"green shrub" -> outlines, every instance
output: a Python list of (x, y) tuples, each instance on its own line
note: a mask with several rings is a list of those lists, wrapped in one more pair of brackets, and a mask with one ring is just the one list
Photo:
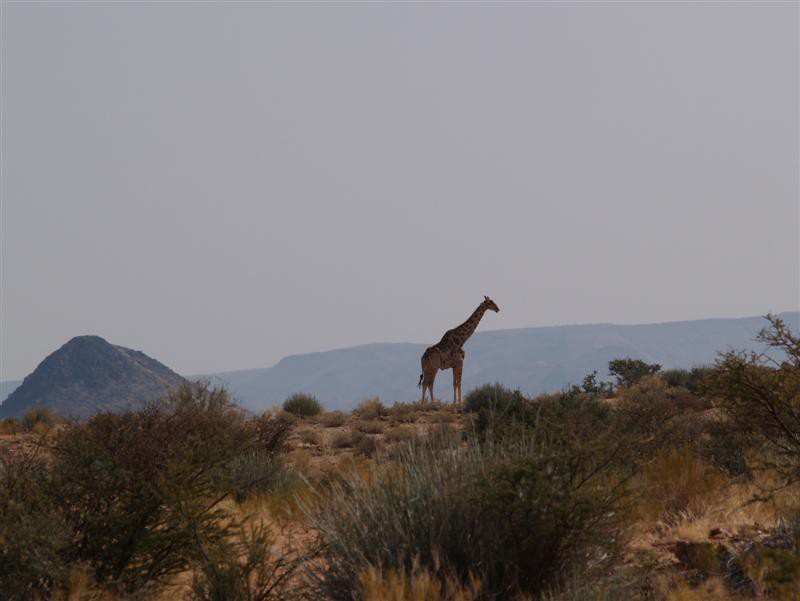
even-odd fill
[(304, 509), (320, 538), (321, 559), (309, 567), (313, 592), (318, 598), (347, 599), (359, 598), (361, 575), (372, 566), (394, 566), (410, 575), (417, 565), (445, 581), (454, 572), (464, 583), (474, 573), (490, 598), (511, 598), (518, 593), (536, 595), (574, 569), (603, 569), (615, 555), (620, 539), (625, 496), (623, 480), (594, 448), (569, 447), (544, 437), (484, 445), (473, 443), (459, 450), (442, 451), (426, 443), (410, 445), (396, 456), (397, 464), (387, 471), (375, 465), (367, 478), (355, 473), (331, 484), (330, 489), (317, 490), (317, 502)]
[(323, 405), (312, 395), (301, 393), (296, 393), (289, 396), (283, 403), (283, 410), (298, 417), (313, 417), (323, 412)]
[(91, 565), (95, 580), (125, 593), (136, 591), (186, 569), (197, 554), (199, 544), (212, 546), (223, 541), (226, 513), (220, 503), (233, 489), (247, 486), (240, 477), (231, 488), (219, 478), (220, 473), (249, 452), (275, 444), (275, 433), (246, 424), (243, 413), (233, 404), (225, 391), (200, 383), (185, 383), (161, 401), (140, 411), (117, 414), (97, 414), (86, 423), (68, 428), (58, 434), (55, 441), (53, 469), (63, 514), (76, 536), (71, 558)]
[(499, 413), (505, 413), (514, 412), (518, 406), (523, 405), (526, 399), (519, 390), (511, 390), (499, 383), (485, 384), (470, 391), (466, 396), (464, 403), (464, 410), (470, 412), (493, 411)]
[(498, 383), (493, 384), (486, 384), (471, 391), (466, 395), (464, 406), (465, 412), (472, 413), (471, 420), (474, 433), (482, 439), (491, 438), (500, 438), (504, 436), (516, 436), (525, 425), (534, 421), (531, 402), (523, 396), (519, 390), (512, 391)]

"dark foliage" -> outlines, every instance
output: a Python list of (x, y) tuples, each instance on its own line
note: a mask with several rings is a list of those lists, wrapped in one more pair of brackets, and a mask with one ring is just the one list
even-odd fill
[[(716, 402), (726, 419), (723, 424), (729, 435), (748, 438), (760, 447), (761, 452), (751, 454), (750, 467), (754, 469), (773, 469), (789, 483), (800, 480), (800, 337), (789, 330), (782, 320), (771, 315), (766, 318), (771, 325), (760, 333), (758, 339), (768, 347), (768, 353), (760, 354), (731, 351), (723, 354), (715, 367), (705, 379), (705, 390)], [(770, 352), (783, 355), (780, 361), (770, 356)]]
[(63, 555), (71, 540), (71, 534), (60, 513), (56, 500), (51, 493), (52, 488), (51, 475), (39, 446), (13, 451), (0, 447), (0, 590), (3, 598), (9, 601), (26, 600), (36, 595), (49, 596), (66, 582), (70, 568)]
[(283, 406), (284, 411), (299, 417), (313, 417), (323, 412), (323, 406), (314, 396), (302, 393), (296, 393), (291, 395), (284, 401)]
[(702, 366), (700, 367), (695, 367), (690, 370), (677, 368), (662, 371), (661, 375), (669, 386), (674, 387), (681, 387), (696, 395), (701, 394), (704, 379), (710, 374), (713, 368), (709, 366)]
[(615, 376), (618, 385), (630, 386), (635, 384), (644, 377), (660, 371), (662, 365), (656, 364), (650, 364), (638, 359), (623, 358), (612, 360), (609, 364), (608, 368), (610, 375)]
[[(220, 504), (228, 495), (276, 480), (279, 469), (274, 460), (288, 429), (285, 420), (268, 416), (248, 422), (223, 389), (216, 389), (202, 383), (185, 383), (161, 401), (136, 412), (98, 414), (83, 424), (73, 424), (55, 433), (49, 441), (50, 460), (46, 462), (19, 456), (3, 463), (1, 477), (12, 484), (3, 487), (0, 497), (3, 518), (0, 536), (0, 549), (4, 558), (1, 578), (15, 583), (18, 589), (45, 595), (59, 586), (69, 565), (85, 565), (98, 585), (124, 595), (154, 589), (166, 577), (186, 570), (204, 558), (205, 551), (227, 544), (227, 528), (235, 524)], [(257, 469), (234, 469), (254, 456), (262, 463)], [(260, 482), (247, 481), (254, 472)]]

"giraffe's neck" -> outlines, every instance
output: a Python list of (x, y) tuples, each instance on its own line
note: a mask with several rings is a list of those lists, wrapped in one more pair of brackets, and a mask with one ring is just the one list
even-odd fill
[(483, 302), (471, 315), (467, 320), (452, 330), (453, 337), (454, 341), (459, 348), (465, 343), (474, 332), (487, 309), (488, 308)]

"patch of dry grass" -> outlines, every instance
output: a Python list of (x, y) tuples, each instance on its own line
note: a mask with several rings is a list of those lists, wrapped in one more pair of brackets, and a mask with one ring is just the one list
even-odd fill
[(317, 417), (315, 421), (327, 428), (344, 426), (347, 422), (347, 418), (346, 414), (340, 411), (334, 411), (321, 414)]
[(360, 420), (355, 424), (355, 428), (359, 431), (368, 434), (380, 434), (384, 432), (386, 426), (384, 422), (377, 420)]
[(401, 425), (393, 427), (386, 430), (384, 437), (385, 441), (388, 443), (409, 442), (413, 440), (417, 437), (417, 432), (415, 427), (411, 425)]
[(362, 439), (366, 435), (362, 432), (351, 428), (347, 428), (333, 433), (329, 440), (330, 446), (334, 449), (352, 448), (357, 446)]

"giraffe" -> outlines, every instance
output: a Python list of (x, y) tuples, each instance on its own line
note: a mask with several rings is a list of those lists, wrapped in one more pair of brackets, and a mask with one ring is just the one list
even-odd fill
[(422, 403), (425, 399), (426, 389), (430, 389), (430, 399), (433, 400), (433, 386), (437, 370), (453, 369), (454, 404), (461, 402), (461, 379), (465, 354), (462, 347), (468, 339), (473, 334), (485, 312), (489, 309), (499, 313), (499, 307), (488, 296), (484, 296), (484, 300), (464, 323), (446, 332), (438, 343), (426, 349), (421, 359), (422, 372), (418, 385), (422, 390)]

